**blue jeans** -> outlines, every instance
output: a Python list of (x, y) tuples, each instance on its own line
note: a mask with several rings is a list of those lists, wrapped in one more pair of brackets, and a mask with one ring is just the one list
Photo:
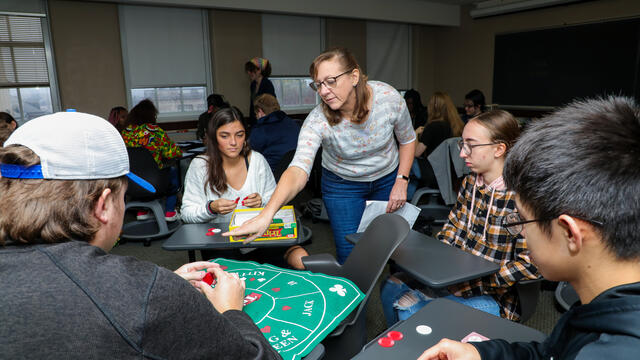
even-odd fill
[(345, 236), (356, 232), (358, 228), (367, 200), (373, 200), (388, 201), (391, 190), (395, 182), (397, 174), (397, 169), (377, 180), (366, 182), (361, 182), (346, 180), (328, 170), (323, 167), (321, 185), (323, 199), (331, 225), (336, 246), (337, 260), (341, 265), (345, 262), (354, 246), (346, 240)]
[[(401, 320), (405, 320), (415, 313), (427, 304), (433, 299), (426, 296), (420, 291), (410, 288), (404, 283), (397, 283), (388, 279), (381, 285), (381, 299), (384, 315), (388, 325), (391, 326)], [(485, 295), (468, 298), (459, 297), (448, 293), (446, 290), (436, 291), (437, 295), (485, 312), (496, 316), (500, 316), (500, 308), (497, 302), (491, 296)], [(400, 306), (398, 303), (400, 298), (407, 293), (411, 293), (419, 300), (416, 304), (409, 306)]]
[(412, 163), (411, 169), (410, 172), (410, 179), (407, 189), (407, 201), (409, 202), (411, 201), (414, 194), (418, 187), (418, 181), (412, 180), (415, 179), (421, 179), (421, 170), (417, 160), (415, 158)]
[[(169, 167), (170, 188), (170, 192), (174, 192), (177, 191), (179, 185), (179, 181), (178, 177), (179, 175), (175, 166)], [(177, 195), (170, 195), (166, 197), (165, 206), (165, 211), (170, 212), (175, 211), (177, 200)]]

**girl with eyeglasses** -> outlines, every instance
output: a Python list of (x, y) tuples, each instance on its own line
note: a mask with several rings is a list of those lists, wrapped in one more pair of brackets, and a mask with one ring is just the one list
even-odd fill
[(336, 48), (320, 54), (310, 66), (310, 74), (313, 81), (310, 85), (323, 100), (307, 117), (300, 132), (296, 153), (289, 167), (283, 174), (271, 199), (259, 216), (229, 234), (235, 235), (246, 234), (262, 234), (269, 224), (276, 211), (303, 189), (308, 179), (318, 149), (322, 146), (322, 190), (324, 203), (330, 220), (336, 244), (338, 261), (343, 264), (354, 246), (345, 240), (345, 235), (356, 232), (367, 200), (377, 200), (388, 201), (387, 212), (394, 212), (405, 205), (410, 167), (414, 157), (415, 135), (405, 101), (396, 89), (387, 84), (376, 81), (368, 81), (354, 57), (346, 48)]
[(525, 239), (519, 234), (513, 236), (503, 224), (504, 218), (516, 211), (514, 192), (505, 188), (502, 173), (506, 155), (519, 135), (518, 123), (507, 111), (497, 110), (483, 113), (469, 121), (464, 128), (460, 144), (460, 155), (473, 172), (464, 179), (455, 205), (448, 217), (448, 221), (435, 237), (442, 241), (502, 266), (495, 274), (453, 285), (441, 290), (428, 288), (412, 289), (405, 282), (416, 283), (404, 274), (394, 274), (382, 285), (381, 296), (384, 313), (389, 325), (407, 318), (429, 302), (433, 297), (445, 297), (483, 311), (515, 321), (519, 319), (518, 299), (514, 284), (520, 279), (537, 279), (537, 270), (531, 262)]

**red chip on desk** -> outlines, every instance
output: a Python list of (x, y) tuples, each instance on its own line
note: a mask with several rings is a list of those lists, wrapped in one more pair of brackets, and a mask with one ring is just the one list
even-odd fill
[(388, 337), (382, 337), (377, 340), (378, 344), (383, 347), (390, 347), (394, 346), (395, 343), (394, 340)]
[(211, 285), (212, 285), (214, 279), (213, 274), (208, 272), (209, 273), (206, 273), (202, 280), (203, 281), (208, 284)]
[(401, 332), (397, 331), (390, 331), (387, 335), (387, 337), (395, 341), (398, 341), (403, 339), (403, 335)]

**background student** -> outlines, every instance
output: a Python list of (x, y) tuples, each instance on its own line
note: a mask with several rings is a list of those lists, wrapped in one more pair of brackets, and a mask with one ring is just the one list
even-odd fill
[(262, 94), (257, 97), (254, 102), (254, 106), (258, 120), (251, 132), (250, 139), (250, 143), (253, 149), (261, 153), (267, 160), (271, 169), (275, 173), (277, 168), (281, 160), (286, 153), (296, 149), (297, 142), (300, 129), (300, 125), (286, 114), (280, 110), (280, 106), (276, 98), (269, 94)]
[[(153, 102), (148, 99), (144, 99), (135, 106), (131, 110), (127, 117), (127, 127), (120, 132), (127, 147), (144, 147), (149, 151), (160, 169), (162, 169), (169, 165), (171, 161), (182, 156), (182, 152), (178, 146), (173, 142), (162, 128), (156, 124), (158, 111)], [(175, 221), (179, 218), (176, 211), (177, 195), (170, 195), (166, 197), (165, 208), (165, 219), (168, 221)], [(170, 181), (173, 189), (178, 189), (179, 177), (176, 167), (170, 166)], [(151, 214), (147, 210), (137, 212), (137, 219), (142, 220), (151, 218)]]
[[(4, 358), (95, 358), (139, 359), (143, 358), (218, 359), (281, 359), (251, 319), (242, 311), (245, 285), (236, 274), (227, 273), (215, 264), (203, 262), (188, 264), (173, 272), (145, 261), (107, 254), (116, 242), (122, 227), (129, 166), (126, 148), (117, 130), (107, 121), (89, 114), (64, 112), (33, 119), (16, 130), (0, 150), (0, 203), (4, 204), (0, 216), (0, 281), (2, 292), (0, 347)], [(205, 269), (214, 272), (217, 283), (215, 289), (201, 281)]]
[(414, 154), (415, 136), (405, 101), (394, 88), (382, 82), (368, 81), (352, 54), (346, 48), (336, 48), (320, 54), (311, 65), (310, 74), (314, 82), (310, 84), (323, 100), (307, 117), (300, 132), (297, 149), (294, 159), (282, 176), (272, 198), (260, 215), (231, 232), (232, 235), (251, 234), (251, 239), (264, 232), (271, 222), (276, 211), (303, 189), (308, 179), (318, 148), (322, 145), (322, 192), (336, 244), (337, 260), (343, 264), (354, 246), (345, 239), (345, 235), (356, 232), (367, 200), (388, 200), (387, 212), (394, 211), (405, 205), (408, 177)]
[(442, 359), (636, 359), (640, 348), (640, 236), (637, 230), (640, 212), (640, 108), (632, 98), (610, 97), (575, 102), (531, 124), (507, 157), (504, 172), (506, 184), (518, 194), (516, 200), (518, 211), (504, 221), (511, 233), (519, 233), (526, 237), (532, 257), (545, 279), (556, 281), (568, 281), (578, 294), (581, 303), (565, 313), (544, 343), (509, 343), (501, 339), (467, 344), (445, 339), (426, 351), (418, 360)]
[(407, 198), (411, 199), (417, 188), (421, 186), (425, 186), (433, 188), (438, 188), (437, 180), (432, 167), (427, 158), (432, 151), (445, 140), (451, 137), (460, 137), (465, 124), (462, 122), (453, 102), (448, 94), (444, 92), (435, 92), (428, 101), (428, 119), (426, 125), (416, 128), (416, 135), (419, 140), (416, 145), (415, 152), (415, 159), (412, 167), (411, 174), (416, 180), (409, 182)]
[(206, 111), (199, 115), (197, 128), (196, 133), (197, 139), (202, 140), (205, 138), (205, 134), (207, 130), (209, 121), (210, 121), (213, 115), (217, 110), (230, 107), (229, 103), (225, 101), (222, 95), (218, 94), (212, 94), (207, 97), (207, 105), (208, 107)]
[(275, 98), (275, 89), (272, 82), (269, 79), (272, 70), (270, 61), (263, 58), (255, 57), (245, 63), (245, 70), (251, 82), (250, 87), (250, 101), (249, 110), (250, 108), (248, 127), (250, 128), (255, 124), (257, 120), (254, 108), (254, 102), (257, 97), (262, 94), (272, 94)]
[(465, 95), (464, 104), (464, 110), (465, 112), (462, 117), (462, 121), (466, 124), (470, 119), (478, 115), (486, 110), (486, 103), (484, 94), (478, 89), (474, 89)]
[(537, 271), (530, 258), (525, 239), (520, 235), (511, 233), (502, 224), (503, 220), (516, 212), (515, 192), (506, 187), (502, 175), (505, 158), (519, 135), (518, 123), (508, 111), (496, 110), (480, 114), (471, 120), (464, 128), (460, 145), (460, 155), (472, 172), (464, 179), (455, 205), (442, 229), (436, 236), (439, 240), (501, 265), (499, 271), (492, 275), (453, 285), (440, 291), (429, 288), (412, 289), (404, 282), (409, 280), (405, 274), (398, 274), (390, 277), (381, 287), (381, 298), (388, 325), (407, 318), (429, 302), (434, 297), (444, 297), (510, 320), (519, 320), (518, 299), (514, 284), (520, 279), (537, 279)]

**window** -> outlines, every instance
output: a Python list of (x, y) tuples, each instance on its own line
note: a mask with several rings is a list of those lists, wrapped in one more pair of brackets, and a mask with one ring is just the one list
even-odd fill
[(314, 17), (262, 14), (263, 46), (264, 57), (270, 60), (272, 67), (272, 75), (270, 79), (273, 83), (278, 100), (282, 109), (290, 113), (307, 112), (318, 104), (320, 100), (316, 93), (307, 85), (312, 81), (308, 74), (309, 66), (315, 57), (324, 50), (324, 20), (318, 17)]
[(212, 92), (209, 41), (207, 12), (203, 10), (121, 5), (119, 9), (125, 78), (129, 106), (133, 107), (140, 101), (147, 98), (154, 102), (159, 112), (158, 122), (196, 120), (198, 115), (207, 109), (206, 100), (207, 94)]
[(294, 113), (296, 112), (296, 110), (305, 112), (314, 107), (320, 102), (316, 92), (311, 89), (308, 84), (313, 81), (308, 77), (279, 77), (277, 78), (269, 78), (273, 83), (278, 101), (282, 109)]
[(58, 101), (54, 102), (54, 94), (57, 100), (57, 93), (53, 94), (50, 78), (52, 63), (47, 58), (48, 34), (42, 30), (47, 28), (44, 18), (33, 16), (0, 15), (0, 111), (9, 112), (20, 124), (42, 115), (51, 113), (58, 108)]

